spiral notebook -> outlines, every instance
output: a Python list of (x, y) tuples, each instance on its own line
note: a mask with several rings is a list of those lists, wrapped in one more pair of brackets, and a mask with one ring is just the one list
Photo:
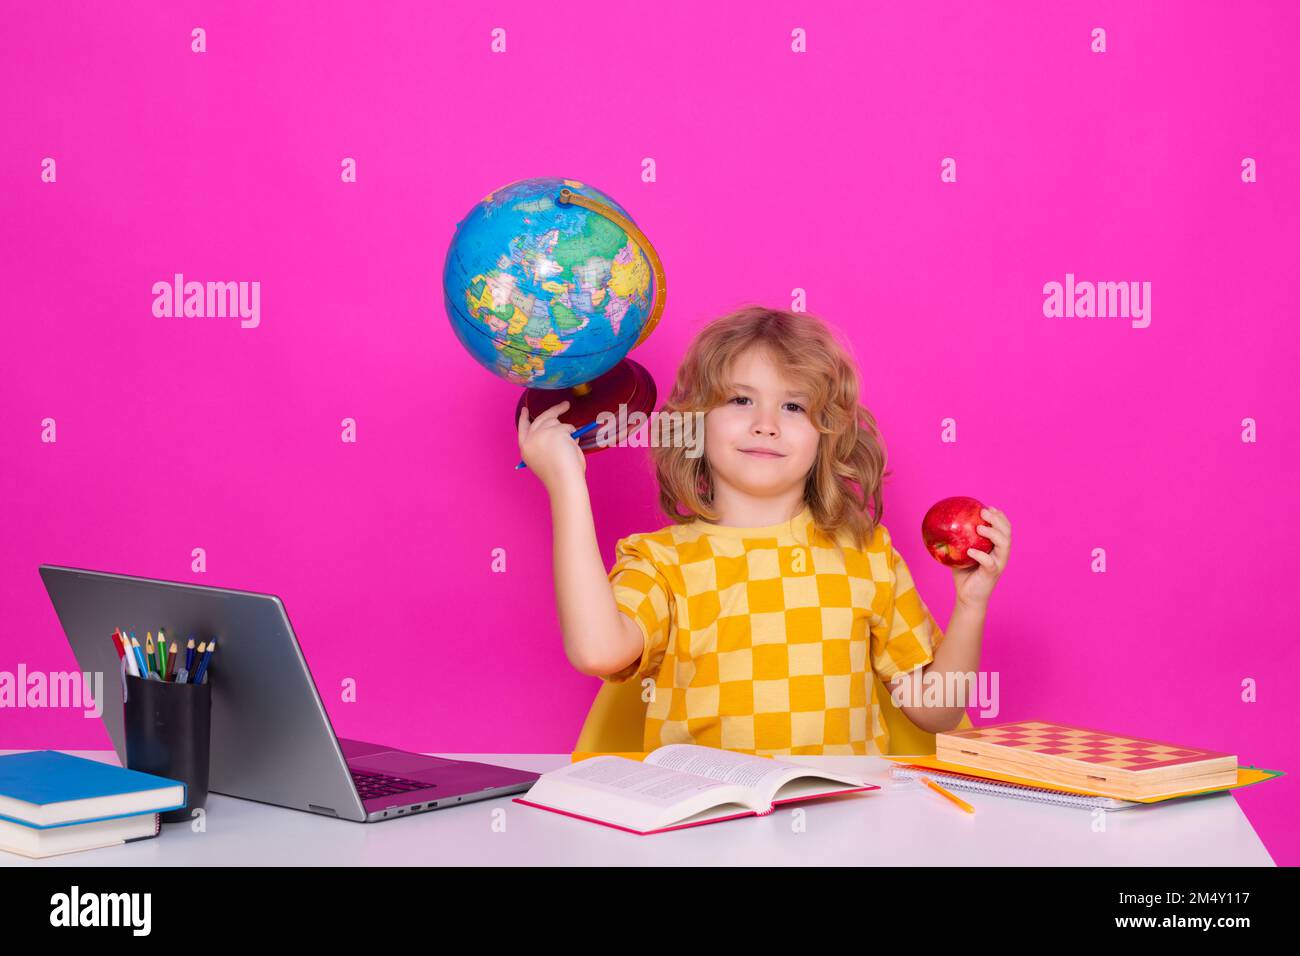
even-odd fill
[(1110, 797), (1075, 794), (1041, 787), (992, 781), (987, 779), (950, 772), (926, 769), (922, 770), (896, 764), (891, 769), (892, 776), (897, 779), (917, 779), (922, 775), (952, 789), (991, 794), (1046, 803), (1092, 809), (1098, 808), (1110, 811), (1127, 810), (1144, 804)]

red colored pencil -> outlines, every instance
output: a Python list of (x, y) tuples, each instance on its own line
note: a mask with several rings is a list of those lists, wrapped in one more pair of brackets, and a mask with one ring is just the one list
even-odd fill
[(120, 636), (116, 628), (112, 635), (112, 639), (120, 660), (125, 657), (125, 650)]

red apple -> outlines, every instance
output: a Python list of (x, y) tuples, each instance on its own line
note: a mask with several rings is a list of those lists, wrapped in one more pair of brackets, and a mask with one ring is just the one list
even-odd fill
[(946, 566), (959, 569), (975, 567), (980, 563), (967, 554), (967, 549), (973, 548), (989, 553), (993, 550), (993, 542), (976, 530), (977, 526), (989, 524), (981, 517), (982, 503), (976, 499), (965, 496), (955, 496), (941, 500), (933, 505), (922, 519), (922, 535), (924, 543), (931, 556)]

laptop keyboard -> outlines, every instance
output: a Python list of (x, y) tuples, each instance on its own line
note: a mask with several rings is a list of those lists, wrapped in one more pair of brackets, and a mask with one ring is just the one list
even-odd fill
[(433, 788), (434, 784), (389, 775), (351, 770), (352, 776), (362, 800), (397, 794), (412, 790)]

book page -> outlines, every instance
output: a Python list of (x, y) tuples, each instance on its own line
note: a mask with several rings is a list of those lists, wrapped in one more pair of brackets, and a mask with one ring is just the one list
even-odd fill
[(599, 757), (584, 760), (550, 773), (550, 777), (581, 783), (586, 787), (661, 807), (669, 807), (706, 791), (728, 788), (726, 782), (714, 781), (620, 757)]
[(810, 777), (833, 781), (855, 787), (863, 785), (857, 778), (804, 765), (784, 762), (776, 759), (690, 744), (674, 744), (659, 748), (646, 757), (644, 763), (744, 786), (753, 791), (769, 806), (778, 793), (783, 797), (790, 793), (809, 793), (837, 789), (820, 784), (816, 786), (783, 788), (783, 784), (795, 778)]
[(771, 803), (775, 805), (778, 801), (783, 802), (791, 802), (846, 789), (848, 787), (831, 784), (826, 779), (805, 777), (791, 780), (781, 785), (772, 796)]
[[(756, 788), (785, 774), (792, 769), (792, 765), (778, 762), (773, 759), (691, 744), (675, 744), (662, 747), (646, 757), (645, 763), (664, 768), (752, 788)], [(807, 770), (811, 768), (793, 768), (799, 770)]]
[(644, 831), (660, 828), (684, 817), (690, 817), (709, 809), (730, 805), (732, 813), (755, 808), (744, 806), (745, 791), (737, 785), (659, 767), (617, 756), (608, 755), (586, 759), (543, 774), (528, 792), (528, 798), (536, 802)]

